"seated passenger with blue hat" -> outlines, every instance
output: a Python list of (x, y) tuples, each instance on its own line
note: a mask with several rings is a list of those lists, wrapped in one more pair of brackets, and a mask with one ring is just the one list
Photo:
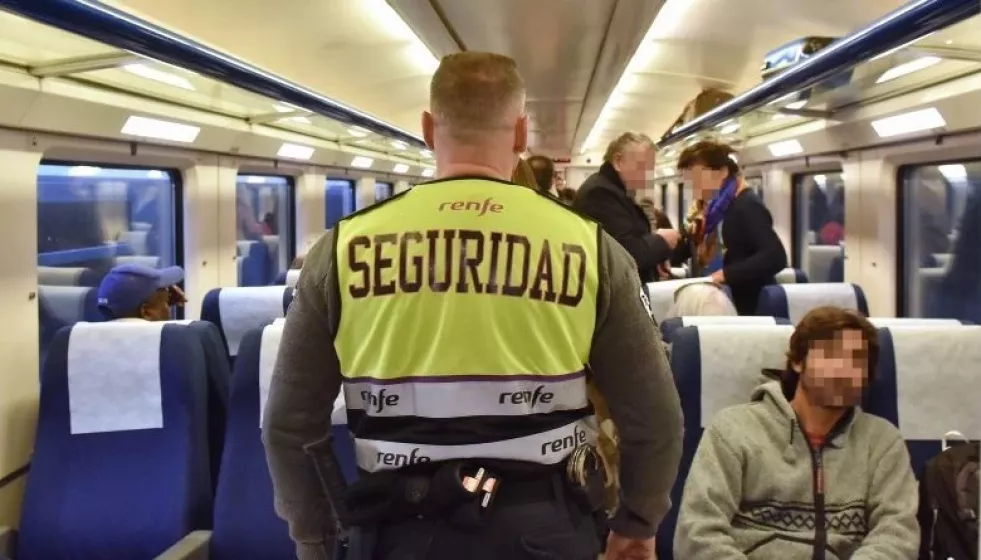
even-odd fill
[(129, 320), (166, 321), (171, 319), (171, 306), (182, 306), (187, 300), (178, 285), (185, 275), (180, 267), (170, 267), (158, 269), (132, 264), (125, 264), (114, 267), (103, 279), (98, 289), (97, 298), (98, 305), (108, 320)]
[(919, 548), (920, 532), (916, 517), (919, 497), (906, 446), (898, 429), (884, 419), (864, 412), (858, 407), (873, 377), (878, 356), (877, 333), (868, 320), (853, 311), (832, 307), (819, 307), (806, 314), (791, 336), (785, 371), (775, 371), (777, 379), (758, 386), (748, 403), (729, 407), (716, 414), (703, 434), (686, 481), (674, 541), (674, 556), (679, 559), (842, 560), (916, 560)]

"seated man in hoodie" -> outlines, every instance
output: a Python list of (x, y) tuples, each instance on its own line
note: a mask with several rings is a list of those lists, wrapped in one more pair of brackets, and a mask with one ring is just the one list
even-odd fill
[(674, 557), (687, 560), (736, 559), (825, 560), (916, 560), (920, 533), (916, 518), (918, 492), (905, 444), (898, 430), (886, 420), (865, 413), (857, 408), (874, 372), (878, 357), (877, 334), (869, 322), (852, 311), (830, 307), (814, 309), (801, 320), (790, 340), (786, 369), (777, 380), (762, 385), (754, 392), (751, 403), (730, 407), (718, 413), (704, 432), (686, 482), (674, 542)]

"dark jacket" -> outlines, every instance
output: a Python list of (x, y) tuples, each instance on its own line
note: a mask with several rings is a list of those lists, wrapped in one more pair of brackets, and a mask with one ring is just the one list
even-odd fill
[(574, 208), (597, 221), (616, 241), (626, 249), (636, 262), (642, 282), (652, 282), (658, 279), (657, 265), (672, 258), (672, 250), (664, 239), (652, 233), (650, 223), (644, 212), (628, 195), (625, 185), (611, 164), (604, 163), (598, 172), (589, 177), (579, 189)]

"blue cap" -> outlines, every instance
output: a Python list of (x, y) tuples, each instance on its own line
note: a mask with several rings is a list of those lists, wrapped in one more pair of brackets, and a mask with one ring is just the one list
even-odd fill
[(103, 279), (98, 289), (97, 298), (98, 306), (117, 317), (134, 311), (151, 298), (157, 290), (167, 288), (182, 281), (184, 274), (181, 267), (170, 267), (159, 269), (133, 264), (125, 264), (114, 267)]

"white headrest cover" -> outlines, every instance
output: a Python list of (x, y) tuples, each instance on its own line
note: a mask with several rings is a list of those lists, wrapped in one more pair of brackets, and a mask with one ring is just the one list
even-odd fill
[(795, 325), (812, 309), (822, 306), (834, 306), (847, 309), (858, 310), (858, 304), (854, 285), (849, 283), (809, 283), (807, 284), (782, 284), (778, 286), (785, 291), (787, 301), (790, 321)]
[(658, 282), (648, 283), (647, 287), (650, 294), (650, 301), (652, 314), (657, 322), (661, 323), (670, 315), (674, 302), (674, 294), (676, 290), (682, 286), (693, 283), (702, 282), (708, 282), (708, 278), (687, 278), (685, 279), (670, 280)]
[(899, 425), (905, 439), (918, 440), (939, 440), (947, 431), (956, 430), (973, 440), (981, 439), (981, 415), (978, 408), (978, 368), (981, 363), (981, 326), (902, 326), (889, 328), (893, 341), (895, 358)]
[(764, 369), (783, 369), (786, 364), (786, 355), (794, 328), (789, 325), (761, 325), (750, 327), (731, 325), (704, 325), (698, 327), (700, 345), (701, 373), (701, 426), (706, 426), (718, 411), (729, 406), (748, 402), (753, 390), (765, 379), (761, 372)]
[(912, 326), (919, 327), (943, 327), (962, 326), (961, 322), (955, 319), (907, 318), (881, 317), (869, 317), (868, 319), (876, 328), (891, 327), (908, 327)]
[(163, 411), (160, 372), (160, 350), (162, 331), (167, 322), (128, 322), (80, 323), (72, 328), (68, 345), (67, 368), (71, 433), (79, 434), (163, 428)]
[(289, 269), (286, 274), (285, 285), (288, 287), (294, 287), (297, 285), (300, 275), (302, 269)]
[(786, 268), (777, 273), (775, 277), (777, 282), (782, 284), (793, 283), (797, 283), (797, 276), (795, 268)]
[(681, 318), (683, 326), (718, 325), (776, 325), (776, 319), (772, 317), (764, 316), (686, 316)]
[(285, 289), (282, 285), (255, 287), (223, 288), (219, 293), (219, 310), (221, 323), (231, 356), (237, 356), (240, 343), (245, 334), (268, 323), (276, 318), (285, 316), (283, 306)]

